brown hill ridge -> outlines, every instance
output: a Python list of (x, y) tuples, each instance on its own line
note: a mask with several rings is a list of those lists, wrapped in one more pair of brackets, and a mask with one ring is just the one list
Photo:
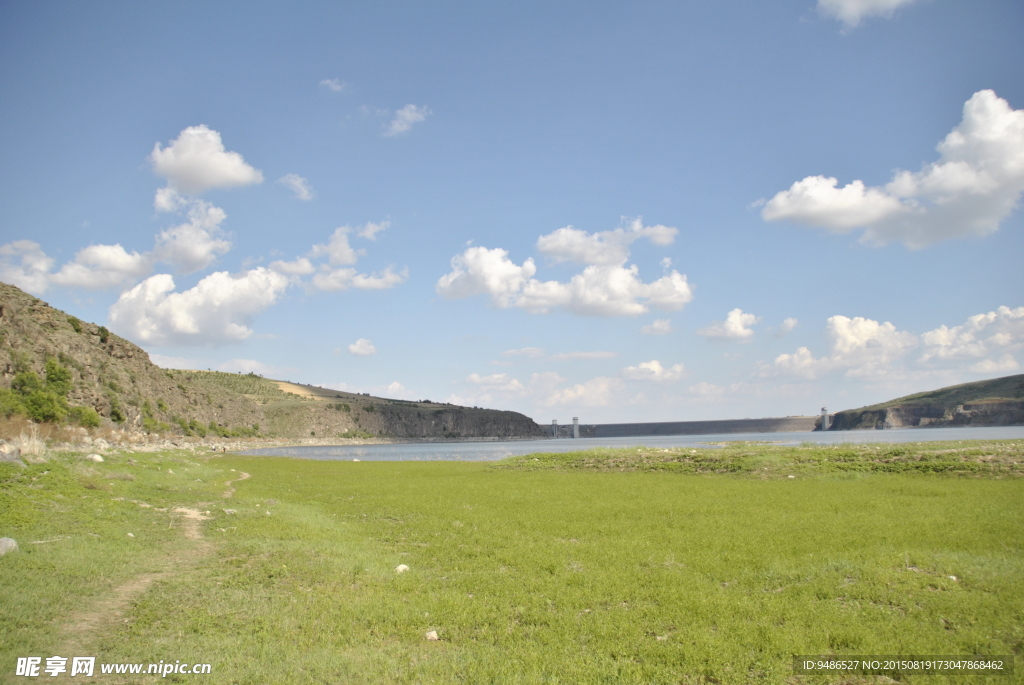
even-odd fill
[(72, 373), (73, 388), (67, 397), (70, 405), (94, 407), (107, 426), (130, 431), (193, 436), (308, 438), (506, 439), (543, 437), (546, 433), (533, 421), (520, 413), (435, 403), (394, 400), (266, 379), (256, 375), (162, 369), (153, 364), (145, 350), (97, 325), (81, 321), (8, 284), (0, 282), (0, 387), (8, 388), (18, 370), (31, 370), (43, 377), (46, 359), (55, 358)]

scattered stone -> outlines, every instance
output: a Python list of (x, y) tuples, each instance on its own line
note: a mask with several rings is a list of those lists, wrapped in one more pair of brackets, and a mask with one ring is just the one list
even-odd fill
[(86, 459), (94, 462), (99, 463), (104, 462), (104, 458), (101, 455), (93, 453), (86, 456)]
[(0, 463), (13, 463), (24, 467), (25, 465), (21, 458), (21, 450), (16, 446), (4, 443), (5, 444), (0, 444)]
[(134, 534), (129, 532), (127, 535), (128, 537), (133, 538), (135, 537)]
[(167, 472), (173, 475), (175, 473), (169, 468), (168, 467)]
[(266, 512), (266, 515), (270, 516), (271, 514), (271, 513), (268, 509)]
[(353, 458), (352, 462), (360, 462), (361, 460), (357, 458)]
[(440, 639), (436, 631), (432, 630), (425, 633), (425, 639), (432, 641), (439, 641)]
[(787, 478), (790, 479), (795, 479), (795, 476), (793, 475), (788, 475)]
[(103, 450), (109, 449), (110, 445), (107, 441), (101, 438), (99, 438), (94, 440), (92, 444), (98, 449)]
[(224, 513), (228, 515), (232, 515), (236, 514), (236, 510), (234, 509), (223, 509)]
[(12, 538), (4, 537), (0, 539), (0, 557), (10, 552), (17, 551), (18, 549), (18, 543)]
[(954, 575), (949, 575), (948, 578), (954, 581), (958, 581), (958, 577)]
[(399, 574), (403, 573), (411, 569), (410, 568), (410, 567), (405, 564), (400, 564), (395, 568), (395, 572)]

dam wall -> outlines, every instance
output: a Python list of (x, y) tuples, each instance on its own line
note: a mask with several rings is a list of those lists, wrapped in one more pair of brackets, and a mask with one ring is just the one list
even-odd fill
[[(580, 438), (689, 435), (709, 435), (720, 434), (790, 432), (812, 431), (820, 417), (814, 416), (729, 420), (643, 423), (601, 424), (580, 424)], [(560, 430), (560, 437), (568, 437)]]

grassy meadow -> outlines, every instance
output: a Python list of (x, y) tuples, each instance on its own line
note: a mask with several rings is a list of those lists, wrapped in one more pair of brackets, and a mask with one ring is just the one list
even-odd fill
[[(136, 677), (131, 682), (302, 683), (710, 683), (892, 682), (882, 678), (793, 676), (792, 657), (799, 654), (1015, 655), (1017, 674), (1011, 678), (903, 676), (901, 683), (1024, 681), (1024, 441), (823, 447), (734, 444), (719, 450), (604, 450), (523, 456), (497, 463), (337, 462), (179, 452), (111, 455), (99, 465), (65, 453), (25, 468), (0, 464), (0, 535), (18, 538), (21, 549), (0, 559), (0, 680), (12, 680), (16, 656), (58, 654), (70, 639), (69, 616), (95, 605), (138, 574), (165, 571), (106, 627), (77, 637), (103, 662), (176, 660), (213, 663), (211, 676)], [(186, 539), (175, 506), (209, 511), (201, 542)], [(224, 482), (249, 473), (227, 500)], [(110, 675), (95, 677), (97, 683), (119, 682)]]

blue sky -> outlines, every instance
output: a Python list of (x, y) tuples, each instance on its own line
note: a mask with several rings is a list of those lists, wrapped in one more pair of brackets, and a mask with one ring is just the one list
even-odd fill
[(140, 344), (162, 366), (242, 371), (348, 390), (522, 411), (539, 421), (655, 421), (792, 415), (854, 407), (941, 385), (1019, 373), (1024, 359), (1024, 221), (1019, 205), (1024, 186), (1024, 6), (1011, 0), (795, 0), (791, 2), (593, 3), (398, 3), (4, 3), (0, 18), (0, 278)]

